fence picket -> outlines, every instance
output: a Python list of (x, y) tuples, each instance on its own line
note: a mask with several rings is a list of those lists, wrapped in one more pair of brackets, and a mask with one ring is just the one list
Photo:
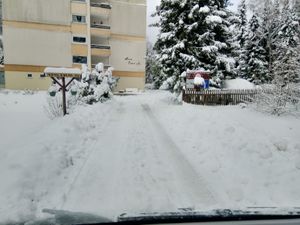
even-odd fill
[(185, 90), (183, 93), (183, 101), (194, 104), (207, 105), (215, 104), (222, 105), (234, 104), (235, 105), (241, 103), (241, 102), (250, 101), (255, 98), (257, 94), (261, 92), (261, 90), (249, 90), (245, 89), (237, 90), (202, 90), (198, 91), (191, 89), (189, 90)]

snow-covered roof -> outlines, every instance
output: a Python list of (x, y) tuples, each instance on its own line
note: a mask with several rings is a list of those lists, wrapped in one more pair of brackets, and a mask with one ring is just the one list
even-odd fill
[(224, 88), (227, 89), (255, 89), (255, 85), (252, 83), (244, 79), (240, 78), (236, 78), (236, 79), (229, 80), (225, 80), (224, 83)]
[(48, 74), (49, 73), (67, 74), (80, 74), (82, 73), (80, 69), (76, 68), (70, 68), (54, 67), (47, 67), (46, 69), (45, 67), (44, 73)]
[(64, 77), (80, 77), (82, 75), (82, 71), (80, 69), (76, 68), (71, 68), (53, 67), (47, 67), (46, 69), (45, 67), (44, 73), (49, 76)]

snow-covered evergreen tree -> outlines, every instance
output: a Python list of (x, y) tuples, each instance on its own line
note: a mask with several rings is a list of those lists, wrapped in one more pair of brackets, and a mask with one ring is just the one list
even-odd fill
[(160, 70), (161, 70), (158, 58), (156, 52), (154, 51), (152, 43), (148, 42), (147, 45), (146, 67), (146, 83), (153, 83), (155, 88), (159, 88), (162, 83), (158, 81), (161, 79), (156, 79), (160, 77)]
[(246, 42), (247, 30), (247, 26), (248, 24), (247, 19), (247, 15), (246, 0), (242, 0), (238, 8), (238, 14), (239, 22), (237, 28), (237, 40), (239, 44), (240, 48), (244, 48)]
[(233, 57), (233, 38), (229, 28), (235, 18), (232, 13), (225, 8), (229, 1), (221, 0), (206, 0), (200, 1), (192, 0), (188, 1), (170, 0), (162, 0), (155, 14), (160, 17), (160, 22), (156, 25), (160, 27), (160, 34), (158, 40), (155, 45), (155, 48), (158, 52), (164, 76), (160, 78), (166, 80), (172, 76), (172, 81), (171, 88), (179, 87), (180, 77), (181, 73), (189, 69), (198, 69), (202, 68), (211, 72), (215, 80), (219, 81), (227, 76), (230, 77), (234, 76), (234, 71), (235, 61)]
[(268, 72), (266, 76), (266, 81), (272, 81), (274, 78), (274, 61), (276, 58), (276, 44), (278, 41), (278, 34), (282, 23), (281, 18), (281, 16), (279, 0), (265, 0), (264, 11), (262, 15), (262, 38), (261, 43), (262, 43), (267, 54), (266, 53), (266, 58), (268, 62)]
[(247, 63), (248, 63), (246, 47), (246, 44), (248, 36), (248, 26), (247, 15), (246, 0), (242, 0), (238, 8), (238, 16), (239, 20), (237, 24), (237, 26), (235, 26), (236, 38), (238, 48), (236, 57), (237, 59), (237, 73), (239, 77), (247, 79), (248, 77), (247, 69), (248, 67)]
[(293, 8), (292, 9), (289, 0), (285, 0), (283, 9), (281, 15), (281, 26), (278, 33), (278, 37), (275, 44), (277, 53), (274, 62), (274, 76), (284, 77), (283, 78), (288, 81), (291, 82), (299, 81), (300, 65), (300, 43), (299, 39), (300, 35), (299, 18)]
[(265, 83), (269, 80), (268, 71), (268, 64), (266, 56), (266, 51), (262, 42), (263, 37), (262, 28), (257, 15), (254, 14), (249, 22), (249, 29), (245, 46), (245, 55), (246, 61), (244, 65), (245, 69), (243, 68), (242, 72), (244, 72), (246, 78), (257, 84)]

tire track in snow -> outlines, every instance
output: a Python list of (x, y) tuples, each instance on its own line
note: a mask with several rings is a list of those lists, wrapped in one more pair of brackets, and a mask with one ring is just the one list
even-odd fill
[(205, 183), (204, 179), (199, 175), (193, 167), (188, 161), (177, 146), (158, 121), (154, 115), (151, 109), (148, 104), (141, 104), (142, 108), (147, 115), (150, 120), (150, 124), (152, 124), (156, 138), (161, 145), (159, 150), (164, 150), (164, 153), (168, 155), (170, 161), (173, 165), (174, 173), (176, 173), (180, 179), (182, 187), (184, 192), (183, 195), (190, 196), (190, 201), (197, 205), (202, 204), (206, 206), (211, 206), (217, 204), (216, 196), (210, 191)]
[[(88, 153), (82, 164), (79, 168), (77, 172), (73, 178), (65, 193), (64, 193), (62, 202), (60, 206), (61, 209), (63, 209), (70, 195), (74, 188), (86, 165), (89, 160), (95, 149), (93, 147), (97, 140), (92, 140), (93, 143), (89, 143), (89, 146), (92, 146), (92, 148), (88, 150), (87, 149)], [(107, 113), (104, 121), (102, 120), (100, 120), (102, 124), (101, 125), (101, 129), (99, 130), (96, 129), (94, 132), (95, 134), (93, 135), (96, 135), (102, 132), (106, 128), (110, 121), (111, 117), (111, 112), (113, 107), (110, 107)], [(82, 147), (86, 147), (86, 143), (84, 142), (82, 142)]]

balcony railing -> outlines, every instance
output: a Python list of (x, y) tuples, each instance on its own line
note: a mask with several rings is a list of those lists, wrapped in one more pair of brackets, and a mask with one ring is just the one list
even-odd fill
[(110, 25), (100, 24), (91, 24), (91, 28), (107, 29), (110, 29), (111, 28)]
[(92, 2), (89, 4), (93, 7), (98, 7), (107, 9), (111, 9), (112, 7), (109, 3), (101, 2), (103, 3), (99, 2)]
[(91, 44), (91, 48), (97, 49), (101, 49), (110, 50), (111, 48), (111, 46), (107, 45), (93, 44)]

